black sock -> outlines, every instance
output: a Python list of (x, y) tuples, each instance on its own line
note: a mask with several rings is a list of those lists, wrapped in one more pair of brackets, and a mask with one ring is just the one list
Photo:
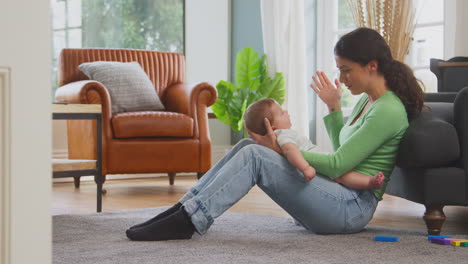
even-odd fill
[(190, 218), (186, 212), (183, 207), (174, 213), (164, 218), (142, 227), (138, 228), (128, 229), (126, 232), (127, 237), (132, 240), (137, 241), (161, 241), (165, 240), (186, 239), (190, 239), (195, 232), (195, 228), (192, 223)]
[(129, 228), (132, 229), (142, 227), (152, 223), (172, 214), (181, 208), (182, 204), (179, 202), (167, 210), (150, 219), (142, 223), (135, 225)]

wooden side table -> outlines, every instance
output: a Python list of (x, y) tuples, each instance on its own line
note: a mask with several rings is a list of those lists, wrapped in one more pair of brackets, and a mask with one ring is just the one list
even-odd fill
[(73, 177), (80, 176), (94, 175), (94, 178), (97, 185), (97, 213), (102, 211), (103, 178), (102, 171), (102, 147), (101, 138), (102, 134), (101, 113), (101, 105), (91, 104), (77, 104), (53, 103), (52, 119), (57, 120), (78, 120), (89, 119), (97, 121), (97, 160), (80, 160), (58, 159), (53, 159), (52, 166), (53, 174), (53, 178)]

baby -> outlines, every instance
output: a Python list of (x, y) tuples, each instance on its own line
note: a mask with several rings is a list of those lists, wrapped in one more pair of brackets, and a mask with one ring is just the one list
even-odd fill
[[(246, 128), (257, 134), (264, 135), (267, 133), (264, 123), (264, 118), (268, 118), (273, 129), (277, 137), (277, 141), (283, 153), (291, 164), (302, 172), (306, 181), (310, 181), (316, 175), (316, 171), (302, 156), (301, 151), (310, 151), (317, 147), (306, 138), (301, 136), (295, 131), (291, 129), (291, 123), (289, 115), (287, 111), (282, 109), (280, 105), (274, 100), (270, 98), (266, 98), (258, 101), (250, 105), (246, 111), (244, 117)], [(355, 189), (381, 189), (384, 178), (384, 174), (380, 172), (376, 175), (370, 176), (353, 171), (349, 171), (334, 181)]]

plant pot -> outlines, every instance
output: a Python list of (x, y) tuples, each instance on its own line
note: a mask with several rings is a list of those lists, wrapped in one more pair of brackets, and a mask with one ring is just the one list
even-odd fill
[(244, 138), (244, 131), (243, 129), (240, 131), (235, 131), (231, 130), (231, 145), (235, 145), (236, 144), (241, 140)]

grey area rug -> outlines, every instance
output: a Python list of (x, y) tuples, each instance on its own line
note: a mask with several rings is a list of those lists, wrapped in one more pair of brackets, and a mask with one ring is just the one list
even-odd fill
[[(85, 215), (61, 215), (53, 217), (53, 263), (81, 264), (96, 263), (136, 263), (140, 264), (149, 263), (193, 263), (209, 264), (214, 263), (384, 263), (468, 263), (468, 248), (436, 245), (428, 242), (424, 233), (391, 230), (377, 227), (368, 227), (364, 232), (348, 235), (316, 235), (294, 224), (291, 218), (227, 212), (217, 219), (205, 236), (195, 235), (191, 240), (155, 242), (130, 242), (125, 235), (125, 230), (130, 226), (144, 221), (165, 209), (166, 207)], [(398, 236), (400, 241), (396, 243), (373, 241), (375, 235)]]

